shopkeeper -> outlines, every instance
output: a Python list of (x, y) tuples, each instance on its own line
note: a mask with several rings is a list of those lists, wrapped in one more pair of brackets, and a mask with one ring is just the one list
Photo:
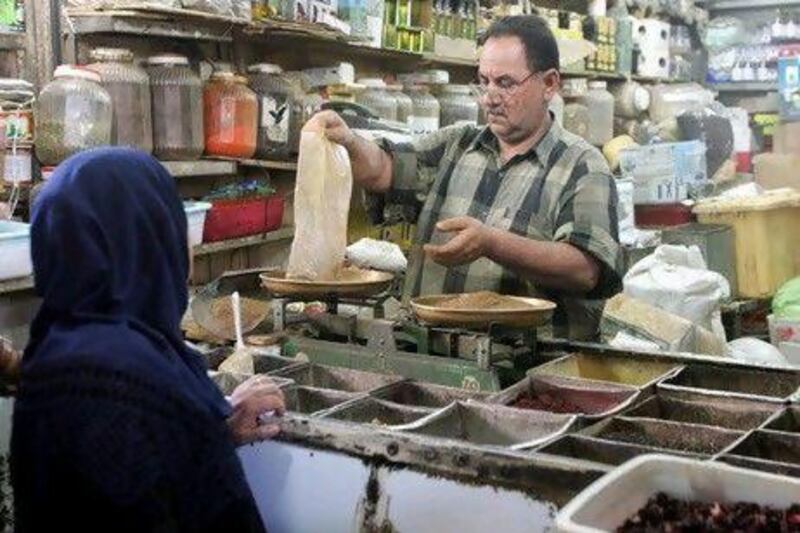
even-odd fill
[(490, 290), (506, 294), (540, 295), (555, 300), (559, 305), (553, 322), (556, 336), (587, 340), (596, 338), (603, 301), (620, 289), (617, 193), (605, 159), (598, 150), (579, 137), (564, 130), (547, 109), (560, 84), (558, 44), (545, 21), (537, 16), (514, 16), (495, 21), (482, 38), (482, 49), (478, 72), (481, 103), (487, 117), (488, 127), (451, 126), (407, 144), (373, 143), (354, 134), (337, 114), (326, 110), (311, 119), (325, 129), (328, 138), (345, 146), (351, 157), (354, 180), (418, 226), (405, 287), (405, 296)]

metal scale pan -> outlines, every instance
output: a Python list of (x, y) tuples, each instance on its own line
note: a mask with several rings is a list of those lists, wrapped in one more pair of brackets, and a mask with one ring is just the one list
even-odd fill
[(508, 308), (472, 308), (468, 307), (456, 308), (443, 305), (459, 295), (438, 295), (436, 296), (422, 296), (411, 300), (411, 306), (417, 319), (423, 323), (435, 326), (472, 327), (484, 327), (488, 325), (499, 325), (517, 327), (539, 327), (548, 323), (551, 319), (556, 306), (553, 302), (539, 299), (513, 296), (504, 296), (518, 304)]
[(288, 279), (284, 271), (268, 272), (261, 275), (262, 286), (277, 296), (301, 298), (321, 298), (333, 296), (352, 297), (365, 297), (375, 295), (385, 291), (390, 287), (394, 279), (394, 274), (385, 272), (352, 268), (347, 268), (342, 271), (341, 279), (330, 281), (313, 281), (298, 279)]

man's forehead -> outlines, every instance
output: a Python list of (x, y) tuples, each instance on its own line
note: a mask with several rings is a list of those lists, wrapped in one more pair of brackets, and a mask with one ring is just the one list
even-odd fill
[(521, 40), (514, 36), (491, 38), (484, 44), (481, 50), (479, 62), (479, 71), (482, 75), (493, 76), (498, 76), (523, 72), (527, 70), (527, 59), (524, 46)]

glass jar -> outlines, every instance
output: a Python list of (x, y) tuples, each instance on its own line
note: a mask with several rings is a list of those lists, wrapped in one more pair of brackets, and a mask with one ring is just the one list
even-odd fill
[(134, 54), (127, 49), (99, 48), (92, 51), (91, 56), (95, 63), (88, 66), (101, 76), (101, 83), (111, 96), (113, 107), (113, 116), (111, 138), (111, 143), (120, 146), (131, 146), (149, 153), (153, 150), (150, 83), (148, 74), (142, 69), (134, 65)]
[(412, 113), (408, 122), (412, 135), (419, 136), (435, 132), (439, 129), (440, 113), (440, 106), (438, 101), (430, 93), (427, 87), (423, 85), (412, 85), (404, 92), (411, 98), (413, 106)]
[(248, 159), (253, 157), (256, 149), (258, 126), (258, 102), (255, 93), (247, 87), (247, 79), (229, 72), (219, 72), (213, 74), (205, 86), (203, 95), (204, 107), (205, 153), (209, 155)]
[(151, 83), (154, 156), (164, 160), (196, 160), (202, 155), (204, 148), (203, 107), (203, 92), (201, 79), (190, 67), (187, 57), (176, 55), (162, 55), (149, 58), (147, 67)]
[(367, 108), (380, 118), (395, 121), (397, 120), (397, 102), (387, 89), (385, 84), (381, 79), (373, 78), (367, 79), (359, 79), (357, 84), (364, 85), (364, 90), (357, 95), (356, 100), (357, 103)]
[(295, 117), (290, 128), (290, 153), (296, 155), (299, 151), (300, 135), (303, 127), (316, 113), (320, 111), (325, 101), (320, 94), (312, 90), (307, 78), (300, 72), (287, 72), (286, 75), (289, 79), (292, 89), (292, 93), (290, 97), (292, 102), (292, 117)]
[(390, 85), (386, 88), (395, 100), (397, 108), (397, 121), (398, 121), (404, 124), (408, 124), (409, 118), (413, 112), (413, 102), (409, 96), (402, 92), (402, 85)]
[(276, 65), (263, 63), (251, 65), (248, 69), (250, 87), (255, 91), (259, 104), (259, 114), (256, 155), (260, 158), (267, 159), (287, 159), (290, 155), (293, 138), (299, 139), (299, 132), (302, 127), (302, 118), (296, 111), (293, 96), (296, 90), (289, 77), (284, 74), (282, 68)]
[(564, 112), (565, 102), (563, 98), (559, 92), (556, 92), (549, 103), (548, 108), (553, 114), (556, 123), (563, 124), (563, 120)]
[(477, 100), (471, 89), (468, 85), (446, 85), (442, 87), (438, 100), (440, 107), (440, 127), (458, 124), (466, 124), (477, 125), (479, 117), (479, 105)]
[(68, 65), (62, 65), (57, 68), (54, 74), (54, 80), (44, 87), (36, 104), (36, 155), (43, 166), (57, 165), (72, 155), (80, 151), (109, 144), (111, 140), (112, 114), (112, 104), (110, 94), (100, 85), (101, 77), (95, 72), (84, 68)]
[(613, 138), (614, 98), (606, 89), (607, 85), (606, 81), (591, 81), (588, 85), (588, 91), (582, 99), (589, 112), (589, 122), (587, 132), (586, 140), (594, 146), (602, 147)]
[(638, 83), (634, 81), (627, 81), (614, 87), (612, 91), (615, 101), (615, 115), (619, 117), (634, 119), (638, 117), (649, 109), (650, 105), (650, 92)]

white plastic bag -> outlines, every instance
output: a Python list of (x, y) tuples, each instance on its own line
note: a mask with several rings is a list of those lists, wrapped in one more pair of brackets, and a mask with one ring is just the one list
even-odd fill
[(326, 139), (322, 132), (304, 127), (301, 136), (294, 202), (295, 235), (291, 249), (287, 273), (289, 278), (325, 281), (335, 280), (343, 264), (347, 242), (347, 224), (352, 191), (352, 174), (349, 156), (345, 148)]
[(367, 238), (363, 238), (346, 248), (346, 256), (349, 262), (359, 267), (397, 273), (405, 271), (407, 267), (407, 259), (398, 245), (390, 242), (382, 241)]
[(775, 347), (770, 344), (753, 337), (739, 338), (729, 343), (728, 342), (729, 355), (734, 359), (757, 365), (768, 366), (790, 366), (787, 358)]
[(632, 267), (623, 279), (624, 293), (688, 320), (714, 333), (721, 341), (725, 342), (725, 334), (721, 323), (720, 308), (721, 302), (730, 297), (730, 287), (728, 282), (721, 274), (707, 270), (706, 264), (698, 247), (662, 245), (651, 255), (641, 260)]

